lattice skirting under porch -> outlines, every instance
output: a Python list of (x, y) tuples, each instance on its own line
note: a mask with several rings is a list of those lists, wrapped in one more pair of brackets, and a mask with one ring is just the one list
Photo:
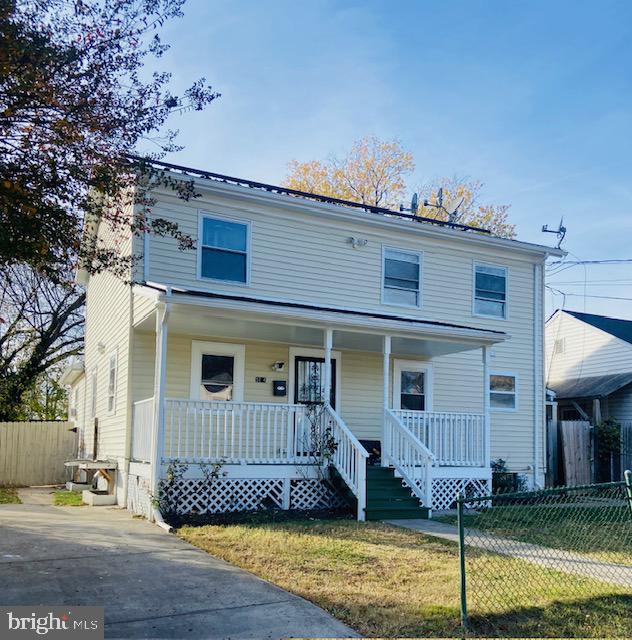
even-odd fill
[(137, 515), (141, 515), (149, 519), (151, 511), (151, 506), (150, 483), (148, 478), (130, 474), (128, 478), (127, 509)]
[(184, 478), (177, 481), (177, 485), (171, 488), (172, 494), (177, 494), (177, 511), (181, 514), (204, 514), (251, 511), (274, 506), (284, 508), (303, 510), (336, 508), (344, 505), (345, 501), (334, 488), (320, 480), (315, 479), (216, 479), (212, 483), (199, 479), (188, 479)]
[(491, 483), (488, 479), (472, 478), (435, 478), (432, 482), (432, 508), (435, 510), (443, 510), (455, 508), (455, 503), (456, 499), (460, 493), (464, 492), (466, 496), (479, 497), (491, 494)]

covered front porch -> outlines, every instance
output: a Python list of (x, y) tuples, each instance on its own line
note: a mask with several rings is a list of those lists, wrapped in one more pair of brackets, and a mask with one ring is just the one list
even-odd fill
[[(189, 466), (183, 479), (191, 484), (191, 494), (210, 493), (200, 485), (206, 465), (217, 465), (221, 474), (214, 483), (218, 494), (232, 494), (232, 499), (192, 496), (196, 510), (226, 508), (255, 508), (258, 500), (267, 499), (284, 508), (309, 508), (337, 502), (332, 478), (341, 482), (355, 503), (359, 520), (367, 514), (367, 464), (390, 467), (423, 507), (448, 508), (460, 490), (485, 491), (490, 478), (490, 425), (487, 387), (490, 346), (506, 338), (502, 333), (457, 326), (364, 314), (356, 315), (337, 310), (298, 309), (257, 302), (204, 297), (185, 292), (143, 290), (142, 295), (153, 302), (135, 322), (133, 371), (152, 365), (153, 374), (134, 384), (131, 427), (130, 474), (144, 474), (147, 488), (153, 495), (168, 465), (176, 460)], [(461, 386), (464, 390), (459, 406), (450, 407), (450, 397)]]

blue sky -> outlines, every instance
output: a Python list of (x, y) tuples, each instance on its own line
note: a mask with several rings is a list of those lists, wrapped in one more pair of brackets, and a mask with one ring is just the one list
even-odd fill
[[(289, 159), (306, 160), (344, 152), (356, 138), (369, 134), (398, 139), (415, 155), (416, 171), (409, 181), (413, 187), (443, 176), (466, 176), (484, 181), (483, 200), (512, 205), (510, 214), (521, 240), (549, 243), (555, 239), (540, 232), (542, 224), (556, 225), (563, 214), (568, 233), (564, 247), (582, 259), (632, 258), (632, 2), (606, 1), (479, 1), (355, 2), (316, 0), (307, 2), (215, 1), (187, 0), (184, 18), (171, 23), (163, 34), (172, 47), (160, 67), (173, 72), (175, 90), (204, 75), (223, 95), (203, 113), (191, 113), (175, 118), (185, 150), (171, 156), (170, 160), (219, 172), (275, 183), (282, 181)], [(584, 298), (582, 294), (632, 298), (632, 265), (577, 267), (551, 278), (551, 284), (569, 293), (567, 308), (632, 318), (632, 302)], [(562, 297), (547, 295), (549, 309), (562, 305)]]

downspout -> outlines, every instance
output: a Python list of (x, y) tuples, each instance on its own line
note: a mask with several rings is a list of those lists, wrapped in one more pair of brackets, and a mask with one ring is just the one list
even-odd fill
[[(153, 496), (157, 497), (162, 465), (162, 458), (164, 443), (164, 410), (165, 404), (164, 400), (166, 381), (166, 369), (168, 326), (168, 321), (171, 305), (168, 301), (158, 305), (156, 321), (156, 348), (154, 378), (154, 420), (150, 484), (150, 489)], [(170, 289), (165, 297), (170, 298)], [(152, 511), (152, 521), (155, 517), (153, 509)]]
[(543, 272), (541, 264), (537, 263), (534, 266), (534, 297), (533, 301), (534, 317), (533, 346), (534, 380), (533, 410), (534, 414), (534, 426), (533, 447), (534, 451), (533, 466), (533, 482), (534, 488), (541, 488), (538, 475), (541, 457), (541, 439), (542, 417), (541, 408), (543, 391), (542, 386), (544, 380), (542, 367), (543, 357), (541, 341), (542, 337), (542, 323), (543, 317), (541, 304), (542, 300), (541, 296), (543, 288)]

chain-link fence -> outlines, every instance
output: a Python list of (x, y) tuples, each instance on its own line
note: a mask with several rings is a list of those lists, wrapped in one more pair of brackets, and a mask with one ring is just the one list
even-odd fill
[[(461, 600), (463, 624), (477, 633), (495, 635), (522, 628), (532, 630), (551, 613), (550, 608), (555, 606), (555, 620), (565, 620), (564, 607), (568, 608), (568, 619), (572, 621), (575, 636), (594, 636), (590, 627), (597, 609), (606, 612), (612, 634), (629, 636), (632, 606), (632, 474), (626, 471), (626, 481), (519, 493), (498, 494), (479, 498), (463, 496), (457, 502), (461, 558)], [(622, 618), (616, 618), (619, 608), (626, 613)], [(584, 624), (587, 628), (575, 628)]]

